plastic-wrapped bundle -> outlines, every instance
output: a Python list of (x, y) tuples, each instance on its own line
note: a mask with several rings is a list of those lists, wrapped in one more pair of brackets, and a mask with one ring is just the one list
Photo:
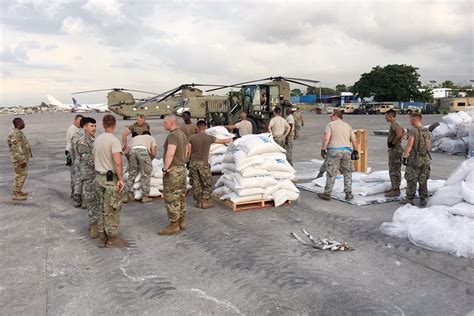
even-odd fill
[(465, 141), (469, 136), (471, 128), (472, 120), (471, 116), (465, 112), (459, 112), (455, 113), (451, 113), (443, 117), (442, 120), (436, 128), (432, 131), (433, 143), (433, 151), (437, 151), (455, 154), (463, 154), (468, 152), (469, 145), (469, 141)]
[[(221, 173), (223, 170), (223, 164), (224, 156), (227, 150), (228, 145), (220, 144), (212, 144), (210, 148), (209, 157), (209, 163), (212, 173)], [(213, 136), (219, 139), (231, 139), (235, 137), (235, 135), (231, 133), (224, 127), (220, 126), (216, 126), (206, 130), (206, 134)]]
[(219, 195), (223, 199), (228, 199), (235, 203), (251, 201), (268, 200), (273, 200), (278, 207), (287, 201), (293, 201), (299, 198), (299, 191), (291, 180), (295, 180), (295, 170), (286, 159), (285, 150), (275, 143), (269, 134), (261, 134), (257, 135), (247, 135), (237, 140), (227, 147), (227, 151), (224, 156), (222, 164), (223, 168), (223, 174), (216, 184), (216, 188), (214, 192)]

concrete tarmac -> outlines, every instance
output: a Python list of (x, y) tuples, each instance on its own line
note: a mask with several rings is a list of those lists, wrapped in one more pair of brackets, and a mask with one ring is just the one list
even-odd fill
[[(336, 201), (327, 202), (318, 199), (315, 194), (303, 191), (299, 202), (291, 206), (235, 213), (219, 205), (209, 210), (194, 209), (192, 197), (188, 198), (188, 229), (177, 236), (161, 237), (156, 233), (168, 223), (163, 201), (155, 201), (151, 204), (131, 203), (124, 205), (119, 232), (132, 245), (126, 249), (100, 249), (87, 236), (87, 210), (74, 208), (70, 198), (69, 169), (64, 164), (65, 132), (75, 115), (58, 113), (22, 116), (26, 123), (25, 134), (32, 144), (33, 154), (25, 189), (30, 194), (27, 201), (15, 202), (10, 199), (12, 172), (6, 140), (13, 116), (0, 116), (0, 134), (4, 145), (0, 153), (1, 172), (0, 185), (0, 315), (324, 315), (465, 315), (474, 310), (474, 260), (421, 249), (405, 240), (385, 236), (379, 230), (380, 224), (391, 219), (399, 204), (391, 203), (359, 207)], [(345, 120), (355, 128), (369, 129), (369, 164), (374, 171), (387, 169), (386, 138), (373, 135), (373, 131), (388, 128), (382, 116), (346, 116)], [(329, 116), (305, 113), (305, 126), (300, 140), (295, 141), (293, 158), (296, 162), (319, 158), (321, 137)], [(316, 237), (330, 237), (350, 243), (356, 250), (352, 252), (324, 252), (303, 246), (290, 237), (290, 231), (299, 232), (303, 226)], [(433, 153), (432, 179), (445, 179), (466, 158)], [(159, 145), (159, 157), (166, 134), (159, 119), (150, 119), (152, 133)], [(116, 134), (119, 138), (128, 122), (120, 118)], [(424, 124), (429, 124), (439, 120), (441, 116), (426, 116)], [(99, 120), (98, 134), (103, 131), (100, 121), (103, 114), (89, 114)], [(404, 127), (408, 126), (408, 116), (401, 116), (400, 121)]]

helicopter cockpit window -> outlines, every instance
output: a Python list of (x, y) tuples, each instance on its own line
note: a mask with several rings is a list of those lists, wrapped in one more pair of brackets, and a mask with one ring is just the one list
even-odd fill
[(279, 94), (280, 96), (279, 87), (277, 86), (271, 86), (269, 87), (270, 93), (270, 97), (269, 99), (272, 109), (278, 104), (279, 104)]

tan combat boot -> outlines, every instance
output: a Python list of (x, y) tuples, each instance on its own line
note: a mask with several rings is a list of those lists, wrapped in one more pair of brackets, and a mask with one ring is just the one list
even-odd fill
[(202, 203), (202, 207), (200, 208), (204, 209), (208, 209), (213, 207), (213, 203), (209, 200), (208, 199), (204, 199)]
[(23, 195), (22, 195), (18, 192), (13, 192), (12, 195), (12, 200), (20, 201), (27, 200), (27, 196)]
[(179, 226), (180, 230), (185, 230), (186, 228), (186, 215), (181, 215), (181, 216), (179, 220)]
[(420, 198), (420, 207), (426, 207), (427, 203), (427, 200), (423, 198)]
[(123, 248), (128, 246), (128, 242), (124, 240), (122, 240), (116, 237), (109, 237), (107, 240), (106, 246), (104, 247), (109, 248)]
[(146, 196), (144, 196), (141, 201), (143, 204), (147, 204), (152, 202), (153, 200), (153, 198)]
[(100, 248), (102, 248), (106, 247), (107, 241), (108, 239), (106, 234), (104, 233), (106, 232), (99, 232), (98, 235), (99, 242), (98, 243), (98, 247)]
[(400, 196), (400, 190), (398, 189), (391, 189), (391, 190), (385, 193), (385, 197), (396, 197)]
[(324, 193), (319, 193), (317, 194), (319, 198), (323, 200), (330, 201), (331, 199), (331, 198), (330, 194)]
[(131, 192), (129, 192), (127, 193), (128, 199), (129, 202), (133, 202), (134, 200), (134, 194)]
[(202, 208), (202, 201), (198, 200), (197, 200), (194, 205), (194, 207), (198, 208)]
[(75, 194), (74, 197), (74, 207), (78, 208), (82, 207), (82, 200), (80, 195)]
[(406, 199), (401, 200), (399, 203), (403, 205), (410, 204), (410, 205), (414, 205), (414, 200), (409, 198), (404, 198)]
[(96, 224), (90, 224), (89, 227), (89, 237), (92, 239), (97, 239), (99, 234), (98, 231), (98, 224), (94, 223)]
[(346, 192), (345, 195), (345, 200), (348, 201), (352, 200), (354, 198), (351, 192)]
[(28, 196), (28, 193), (21, 191), (20, 191), (17, 193), (23, 196)]
[(126, 193), (122, 193), (121, 195), (121, 199), (122, 203), (128, 203), (129, 201), (128, 195)]
[(165, 236), (170, 235), (174, 235), (180, 233), (179, 220), (178, 220), (174, 222), (170, 222), (169, 226), (163, 229), (159, 232), (159, 235)]

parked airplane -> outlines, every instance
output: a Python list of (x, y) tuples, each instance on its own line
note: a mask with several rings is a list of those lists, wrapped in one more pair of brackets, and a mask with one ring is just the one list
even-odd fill
[(93, 111), (100, 112), (104, 112), (108, 111), (108, 107), (106, 103), (94, 104), (81, 104), (74, 98), (72, 98), (74, 104), (65, 104), (50, 95), (46, 95), (46, 98), (50, 106), (53, 106), (57, 109), (62, 111), (81, 112)]

